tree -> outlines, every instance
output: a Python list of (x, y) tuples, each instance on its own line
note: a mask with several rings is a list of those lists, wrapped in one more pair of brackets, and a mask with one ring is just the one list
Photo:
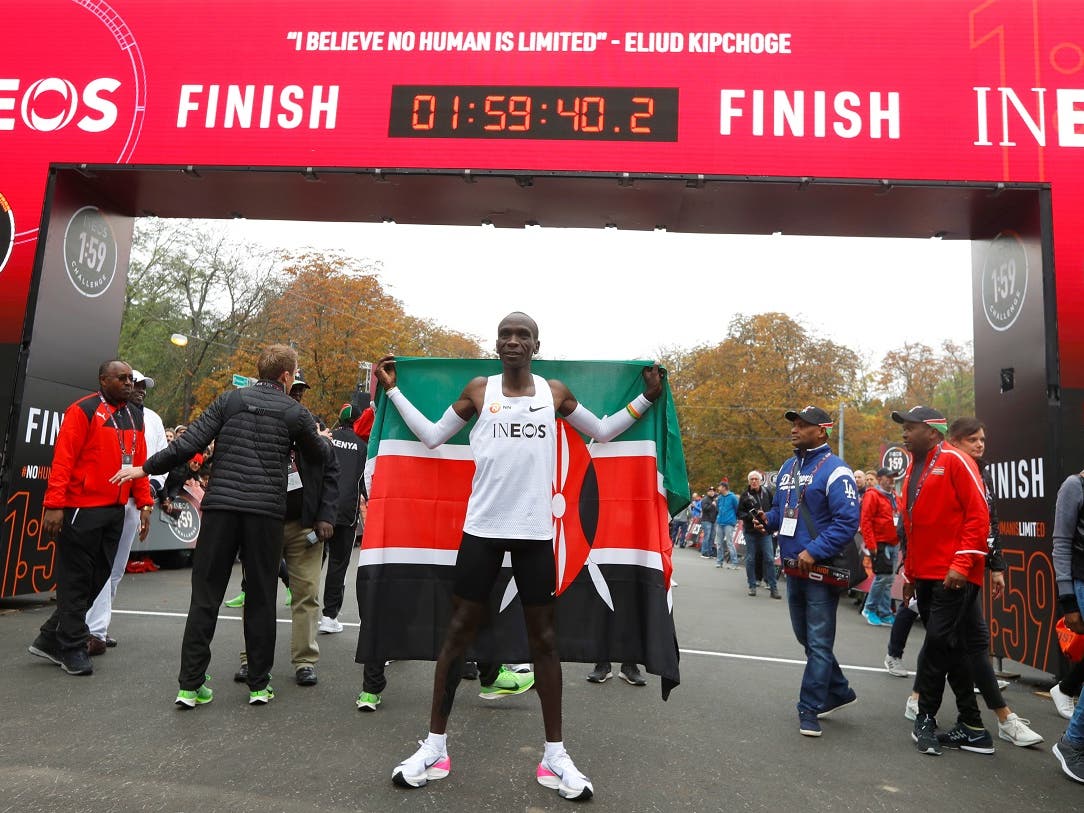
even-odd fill
[(749, 469), (773, 469), (789, 451), (787, 441), (789, 429), (783, 418), (784, 411), (813, 403), (832, 411), (859, 387), (863, 365), (856, 352), (815, 334), (798, 321), (782, 313), (766, 313), (751, 316), (739, 315), (731, 321), (726, 339), (716, 346), (669, 354), (667, 359), (679, 414), (691, 482), (695, 488), (704, 488), (725, 474), (741, 482)]
[[(188, 221), (142, 219), (136, 223), (118, 354), (157, 382), (152, 404), (168, 424), (188, 421), (194, 408), (196, 383), (212, 368), (245, 342), (245, 334), (273, 288), (273, 259), (250, 246), (231, 243), (220, 230)], [(188, 344), (179, 349), (168, 340), (173, 333), (188, 337)]]
[(938, 351), (923, 343), (908, 343), (886, 354), (881, 364), (877, 382), (892, 409), (905, 409), (916, 404), (933, 406), (950, 418), (974, 414), (974, 362), (971, 344), (962, 345), (949, 341), (943, 341)]
[(311, 388), (304, 402), (315, 414), (330, 419), (349, 398), (359, 380), (359, 363), (379, 359), (384, 353), (453, 357), (481, 357), (485, 355), (476, 339), (406, 314), (400, 301), (386, 293), (376, 274), (379, 265), (337, 254), (308, 251), (278, 255), (278, 273), (283, 281), (279, 290), (267, 298), (260, 313), (247, 328), (254, 341), (244, 343), (205, 378), (196, 394), (201, 403), (209, 403), (229, 382), (227, 375), (232, 371), (244, 371), (253, 376), (260, 345), (276, 342), (293, 344), (298, 352), (300, 369)]

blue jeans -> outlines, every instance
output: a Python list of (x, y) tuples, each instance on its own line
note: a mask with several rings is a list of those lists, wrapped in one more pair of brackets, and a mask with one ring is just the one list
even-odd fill
[(716, 538), (717, 564), (722, 565), (725, 552), (729, 551), (730, 555), (730, 563), (735, 566), (737, 562), (737, 554), (736, 547), (733, 540), (735, 528), (733, 525), (716, 524)]
[(773, 543), (771, 534), (760, 535), (747, 531), (744, 535), (746, 544), (745, 561), (748, 585), (750, 589), (755, 588), (757, 582), (755, 573), (756, 553), (758, 549), (762, 551), (763, 559), (763, 572), (765, 580), (772, 592), (777, 590)]
[(811, 580), (789, 577), (787, 581), (787, 594), (792, 626), (798, 642), (805, 648), (807, 662), (803, 675), (797, 708), (801, 712), (817, 713), (840, 704), (850, 697), (849, 683), (843, 674), (833, 652), (839, 594), (835, 589)]
[(892, 565), (892, 573), (875, 575), (874, 580), (863, 609), (871, 611), (877, 616), (883, 618), (891, 615), (891, 588), (893, 584), (898, 554), (898, 546), (888, 546), (886, 549)]
[(716, 525), (712, 522), (702, 521), (702, 534), (700, 546), (700, 554), (703, 556), (709, 556), (713, 554), (713, 541)]
[[(1078, 702), (1076, 708), (1065, 733), (1065, 739), (1076, 748), (1084, 747), (1084, 702)], [(1075, 594), (1079, 605), (1084, 609), (1084, 581), (1074, 578), (1073, 585)]]

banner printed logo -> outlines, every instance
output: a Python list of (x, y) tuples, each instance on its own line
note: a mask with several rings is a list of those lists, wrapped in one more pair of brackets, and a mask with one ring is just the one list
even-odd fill
[(1029, 272), (1027, 255), (1023, 242), (1016, 232), (1006, 230), (998, 234), (990, 244), (983, 265), (980, 287), (984, 314), (989, 325), (997, 332), (1007, 331), (1014, 324), (1022, 309), (1027, 292)]
[(186, 499), (182, 498), (174, 502), (175, 507), (181, 509), (179, 514), (175, 519), (162, 514), (173, 535), (180, 541), (188, 545), (194, 544), (199, 534), (201, 522), (200, 512)]
[(95, 298), (105, 293), (114, 279), (117, 267), (118, 251), (116, 238), (104, 214), (96, 206), (84, 206), (74, 214), (66, 227), (63, 248), (65, 269), (72, 284), (80, 294), (89, 298)]

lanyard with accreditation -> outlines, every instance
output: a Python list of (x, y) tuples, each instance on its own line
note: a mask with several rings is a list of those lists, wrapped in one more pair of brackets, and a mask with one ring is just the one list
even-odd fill
[(830, 455), (826, 453), (813, 469), (809, 476), (809, 481), (804, 485), (800, 485), (800, 467), (804, 461), (796, 458), (792, 464), (790, 475), (796, 486), (797, 500), (793, 508), (789, 504), (789, 494), (785, 501), (784, 515), (781, 521), (779, 532), (781, 536), (793, 537), (797, 528), (797, 522), (806, 489), (812, 481), (820, 467), (826, 462)]

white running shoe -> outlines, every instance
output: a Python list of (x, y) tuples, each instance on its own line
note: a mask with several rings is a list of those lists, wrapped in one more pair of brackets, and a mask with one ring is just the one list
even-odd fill
[(890, 655), (886, 654), (884, 661), (885, 668), (890, 675), (906, 678), (910, 673), (903, 665), (902, 658), (897, 658)]
[(318, 624), (318, 632), (328, 634), (341, 633), (344, 628), (341, 622), (336, 618), (330, 618), (323, 615)]
[(1004, 722), (998, 722), (998, 732), (999, 738), (1008, 741), (1017, 746), (1025, 747), (1035, 745), (1043, 741), (1043, 737), (1035, 732), (1029, 727), (1030, 721), (1019, 717), (1014, 713), (1010, 713)]
[(912, 721), (916, 720), (918, 713), (918, 700), (909, 695), (905, 705), (905, 718)]
[(1076, 705), (1076, 699), (1062, 692), (1059, 685), (1055, 684), (1050, 690), (1050, 696), (1055, 705), (1057, 711), (1059, 715), (1066, 719), (1071, 719), (1074, 713)]
[(561, 797), (570, 800), (586, 800), (591, 798), (593, 794), (593, 786), (589, 779), (577, 769), (566, 751), (562, 751), (557, 755), (551, 758), (543, 757), (537, 769), (536, 777), (539, 784), (550, 789), (556, 789)]
[(418, 741), (421, 747), (410, 757), (397, 765), (392, 774), (393, 783), (403, 788), (417, 788), (426, 785), (429, 780), (444, 779), (450, 772), (450, 759), (445, 748), (443, 752), (439, 751), (426, 740)]

